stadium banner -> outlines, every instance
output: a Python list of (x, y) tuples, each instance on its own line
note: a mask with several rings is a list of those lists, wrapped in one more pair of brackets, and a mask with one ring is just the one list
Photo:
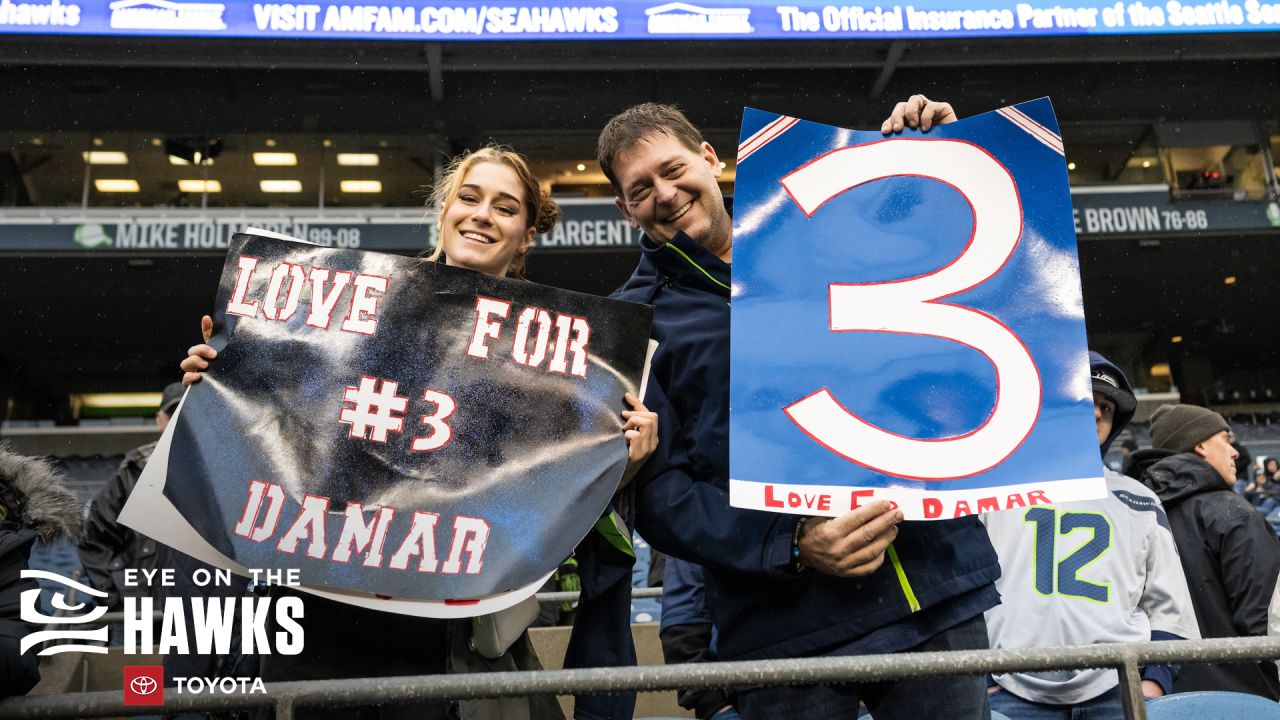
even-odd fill
[(1174, 200), (1167, 187), (1160, 185), (1143, 186), (1138, 185), (1113, 189), (1105, 186), (1075, 189), (1072, 197), (1076, 233), (1092, 238), (1099, 236), (1160, 236), (1256, 230), (1274, 230), (1280, 227), (1280, 203), (1269, 200)]
[(624, 393), (642, 394), (650, 341), (651, 308), (393, 255), (315, 247), (252, 229), (235, 237), (219, 286), (213, 346), (220, 353), (203, 379), (189, 390), (121, 517), (125, 525), (229, 571), (295, 569), (304, 589), (384, 609), (438, 617), (475, 616), (531, 595), (605, 513), (625, 467), (628, 452), (622, 436)]
[(1076, 245), (1062, 144), (1051, 103), (1043, 98), (934, 128), (927, 135), (913, 130), (888, 139), (879, 132), (858, 132), (751, 109), (745, 111), (738, 154), (734, 240), (731, 394), (731, 505), (787, 513), (836, 516), (876, 499), (893, 500), (910, 520), (935, 520), (1032, 505), (1103, 497), (1105, 489), (1095, 428)]
[[(0, 223), (0, 251), (74, 252), (99, 254), (226, 253), (235, 234), (248, 225), (299, 238), (324, 247), (417, 253), (433, 247), (437, 239), (433, 215), (414, 216), (411, 209), (377, 211), (347, 220), (338, 220), (299, 208), (282, 217), (257, 218), (234, 211), (178, 212), (163, 217), (123, 214), (85, 216), (79, 211), (54, 210), (44, 223), (8, 220)], [(1221, 232), (1271, 232), (1280, 227), (1280, 202), (1244, 200), (1174, 200), (1164, 186), (1105, 186), (1076, 189), (1072, 196), (1076, 233), (1088, 237), (1147, 235), (1163, 237)], [(620, 216), (612, 199), (560, 199), (562, 218), (550, 232), (536, 236), (533, 246), (540, 252), (638, 250), (641, 233)]]
[(757, 0), (614, 0), (610, 2), (558, 2), (554, 0), (510, 0), (493, 4), (407, 0), (399, 2), (257, 2), (241, 0), (187, 2), (175, 0), (0, 0), (0, 33), (117, 36), (158, 36), (293, 39), (359, 39), (432, 41), (509, 40), (782, 39), (866, 39), (1196, 33), (1280, 30), (1280, 4), (1267, 0), (951, 0), (866, 4), (833, 2)]
[[(162, 217), (146, 214), (108, 213), (91, 208), (84, 212), (52, 211), (44, 222), (0, 221), (0, 250), (67, 251), (101, 253), (226, 253), (236, 233), (249, 225), (330, 248), (418, 252), (428, 250), (436, 244), (436, 219), (433, 212), (411, 208), (378, 210), (346, 219), (336, 219), (302, 207), (267, 216), (247, 215), (237, 211), (169, 211)], [(639, 247), (640, 230), (633, 228), (618, 212), (612, 200), (561, 199), (562, 218), (549, 232), (535, 236), (534, 247), (539, 250), (601, 250)]]

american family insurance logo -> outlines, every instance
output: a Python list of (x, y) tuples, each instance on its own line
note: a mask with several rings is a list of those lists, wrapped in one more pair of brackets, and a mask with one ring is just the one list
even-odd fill
[(655, 7), (649, 8), (645, 12), (648, 17), (647, 29), (650, 34), (695, 35), (706, 34), (720, 35), (729, 34), (750, 34), (755, 31), (750, 22), (750, 8), (706, 8), (682, 2), (672, 2)]
[(164, 670), (162, 666), (148, 665), (144, 666), (125, 666), (123, 673), (123, 688), (124, 706), (159, 706), (164, 704)]
[(227, 29), (223, 17), (226, 5), (214, 3), (180, 3), (167, 0), (119, 0), (108, 5), (111, 11), (110, 26), (116, 29), (207, 31)]

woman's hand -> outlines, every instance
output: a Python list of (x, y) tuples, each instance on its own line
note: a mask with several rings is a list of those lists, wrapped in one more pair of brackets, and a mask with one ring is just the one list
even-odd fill
[(623, 429), (628, 446), (628, 462), (618, 488), (620, 490), (625, 488), (652, 454), (658, 445), (658, 438), (657, 434), (658, 418), (657, 414), (648, 410), (646, 406), (634, 395), (627, 393), (624, 400), (634, 409), (621, 412), (626, 422)]
[(212, 335), (213, 323), (210, 316), (206, 315), (201, 318), (201, 330), (204, 343), (193, 346), (188, 350), (188, 356), (179, 364), (184, 373), (182, 380), (183, 384), (189, 386), (201, 380), (203, 372), (209, 368), (209, 363), (217, 357), (217, 351), (207, 344)]

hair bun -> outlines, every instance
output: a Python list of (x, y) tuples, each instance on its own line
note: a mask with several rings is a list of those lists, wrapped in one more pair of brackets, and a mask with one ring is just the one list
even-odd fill
[(547, 191), (540, 189), (534, 227), (537, 233), (542, 234), (550, 231), (558, 221), (561, 213), (560, 207)]

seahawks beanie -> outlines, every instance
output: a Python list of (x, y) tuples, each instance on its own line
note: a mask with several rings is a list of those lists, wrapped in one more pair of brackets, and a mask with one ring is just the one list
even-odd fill
[(1159, 407), (1152, 415), (1150, 431), (1153, 447), (1178, 452), (1191, 452), (1196, 445), (1221, 431), (1230, 431), (1229, 425), (1220, 414), (1203, 407), (1185, 404), (1173, 405), (1166, 404)]

